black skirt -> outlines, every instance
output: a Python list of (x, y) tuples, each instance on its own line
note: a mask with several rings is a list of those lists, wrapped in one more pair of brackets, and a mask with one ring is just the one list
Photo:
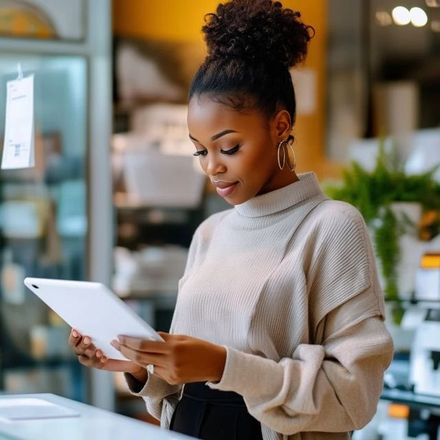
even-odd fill
[(260, 423), (248, 413), (244, 400), (238, 393), (213, 390), (203, 383), (193, 383), (185, 385), (182, 397), (178, 403), (173, 415), (170, 426), (170, 430), (205, 440), (262, 440), (261, 427)]

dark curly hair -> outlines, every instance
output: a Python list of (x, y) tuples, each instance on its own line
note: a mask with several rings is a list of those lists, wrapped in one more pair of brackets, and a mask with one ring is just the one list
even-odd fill
[(189, 93), (189, 100), (195, 95), (208, 94), (216, 101), (230, 106), (239, 111), (250, 108), (257, 108), (270, 117), (281, 108), (287, 109), (294, 125), (296, 110), (295, 95), (289, 68), (304, 60), (307, 53), (308, 43), (314, 34), (314, 29), (300, 21), (300, 13), (283, 7), (279, 1), (265, 0), (232, 0), (217, 7), (216, 13), (206, 14), (205, 19), (206, 24), (202, 28), (208, 48), (208, 55), (194, 76)]

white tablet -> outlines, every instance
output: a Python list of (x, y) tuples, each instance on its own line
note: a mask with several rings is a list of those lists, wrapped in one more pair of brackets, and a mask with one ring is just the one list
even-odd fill
[(82, 334), (91, 337), (93, 344), (102, 351), (108, 358), (126, 360), (124, 356), (109, 343), (122, 334), (153, 340), (163, 341), (160, 335), (144, 321), (126, 304), (103, 284), (94, 282), (72, 281), (52, 279), (33, 278), (27, 277), (23, 283), (62, 318), (68, 325), (77, 330)]

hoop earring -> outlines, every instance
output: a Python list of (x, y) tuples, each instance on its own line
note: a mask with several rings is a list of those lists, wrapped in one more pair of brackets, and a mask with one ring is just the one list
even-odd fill
[(288, 153), (285, 154), (286, 157), (287, 155), (287, 159), (289, 170), (292, 172), (294, 172), (296, 168), (296, 158), (294, 149), (292, 143), (292, 141), (287, 141), (289, 142), (286, 142), (288, 148), (290, 149), (292, 157), (293, 157), (293, 164), (290, 157)]
[[(286, 152), (285, 145), (286, 141), (280, 141), (277, 148), (277, 155), (278, 165), (281, 171), (284, 168), (286, 160)], [(282, 154), (282, 161), (281, 158), (281, 152)]]

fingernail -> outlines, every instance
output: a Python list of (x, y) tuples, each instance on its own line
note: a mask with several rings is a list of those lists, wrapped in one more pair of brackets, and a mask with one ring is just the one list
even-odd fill
[(103, 357), (102, 356), (101, 352), (97, 351), (96, 353), (96, 357), (99, 358)]
[(85, 337), (83, 342), (84, 342), (85, 345), (88, 345), (90, 343), (90, 339), (91, 338)]
[(74, 338), (78, 337), (78, 334), (76, 330), (73, 330), (72, 333), (73, 337), (76, 337)]

